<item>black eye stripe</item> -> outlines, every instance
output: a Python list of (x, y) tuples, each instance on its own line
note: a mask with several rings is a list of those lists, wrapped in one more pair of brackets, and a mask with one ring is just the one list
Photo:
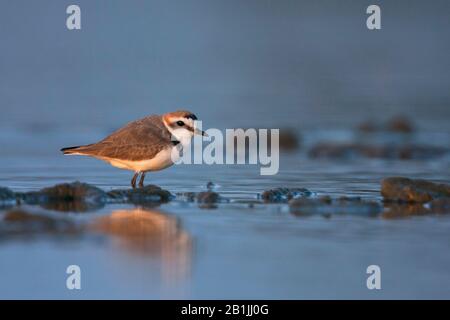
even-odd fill
[(195, 114), (189, 114), (191, 115), (187, 115), (185, 118), (194, 120), (198, 120), (198, 119)]

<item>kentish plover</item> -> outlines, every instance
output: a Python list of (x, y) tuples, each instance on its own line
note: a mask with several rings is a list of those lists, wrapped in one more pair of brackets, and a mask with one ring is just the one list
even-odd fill
[(123, 169), (135, 171), (135, 173), (131, 181), (131, 186), (135, 189), (137, 177), (141, 174), (139, 186), (143, 187), (145, 172), (161, 170), (173, 165), (183, 148), (188, 147), (194, 134), (206, 136), (206, 132), (196, 129), (193, 122), (198, 119), (194, 114), (188, 111), (182, 110), (160, 115), (151, 115), (141, 119), (134, 121), (119, 129), (101, 141), (93, 144), (64, 148), (60, 150), (67, 155), (82, 155), (94, 157), (108, 162), (113, 166)]

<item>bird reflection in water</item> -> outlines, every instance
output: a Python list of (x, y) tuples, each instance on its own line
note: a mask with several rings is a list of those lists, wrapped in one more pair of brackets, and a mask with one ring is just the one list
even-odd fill
[(146, 257), (158, 258), (161, 262), (162, 276), (166, 283), (171, 282), (177, 279), (186, 277), (190, 269), (190, 261), (192, 250), (192, 241), (187, 232), (182, 229), (177, 218), (153, 209), (136, 208), (129, 210), (120, 210), (114, 211), (109, 215), (98, 218), (91, 227), (94, 231), (113, 236), (117, 240), (117, 244), (128, 252)]

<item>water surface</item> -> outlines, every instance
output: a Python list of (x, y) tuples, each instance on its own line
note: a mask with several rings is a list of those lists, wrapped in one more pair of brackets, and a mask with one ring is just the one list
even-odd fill
[[(0, 15), (0, 70), (0, 185), (19, 191), (36, 190), (62, 182), (83, 181), (107, 190), (128, 187), (131, 173), (115, 169), (95, 159), (61, 156), (59, 148), (95, 142), (129, 121), (148, 115), (188, 108), (197, 114), (205, 128), (295, 128), (301, 140), (300, 150), (281, 155), (279, 175), (259, 176), (259, 166), (178, 166), (148, 175), (145, 181), (174, 192), (204, 191), (209, 180), (217, 185), (216, 191), (230, 201), (209, 209), (178, 199), (154, 208), (110, 204), (95, 211), (81, 213), (48, 211), (41, 208), (25, 207), (26, 211), (66, 218), (75, 223), (92, 225), (92, 229), (69, 235), (51, 233), (0, 237), (0, 298), (288, 298), (450, 298), (450, 220), (447, 215), (411, 216), (400, 220), (351, 214), (300, 217), (290, 214), (287, 204), (251, 204), (264, 189), (279, 187), (305, 187), (319, 195), (360, 197), (380, 201), (380, 179), (389, 176), (404, 176), (450, 183), (450, 158), (415, 161), (365, 159), (329, 160), (310, 159), (306, 153), (315, 142), (332, 140), (347, 141), (366, 139), (352, 129), (365, 118), (383, 121), (398, 113), (409, 115), (418, 130), (403, 141), (449, 148), (450, 87), (449, 1), (381, 1), (383, 30), (373, 32), (366, 29), (366, 4), (359, 1), (112, 1), (77, 1), (82, 9), (82, 31), (70, 32), (65, 27), (65, 5), (55, 0), (38, 1), (2, 1)], [(82, 271), (82, 291), (68, 291), (65, 286), (67, 265), (78, 264)], [(373, 263), (382, 268), (382, 290), (372, 292), (366, 288), (366, 268)]]

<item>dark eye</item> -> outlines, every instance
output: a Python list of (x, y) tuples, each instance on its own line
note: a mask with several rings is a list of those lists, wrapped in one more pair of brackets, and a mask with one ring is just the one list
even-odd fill
[(183, 126), (186, 124), (182, 121), (178, 121), (175, 123), (179, 126)]

